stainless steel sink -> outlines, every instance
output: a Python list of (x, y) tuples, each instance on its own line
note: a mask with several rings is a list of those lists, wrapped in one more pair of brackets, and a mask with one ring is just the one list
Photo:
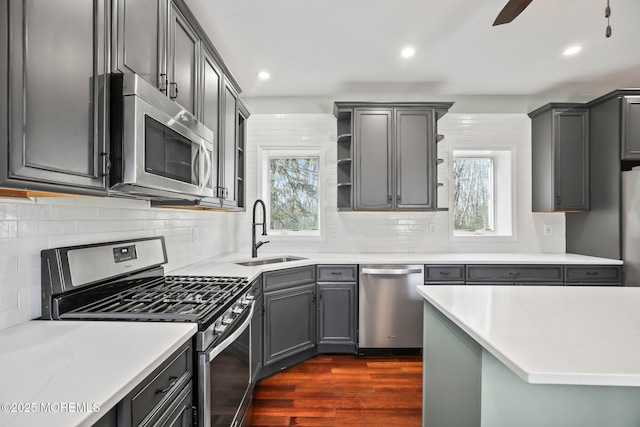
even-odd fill
[(270, 258), (251, 260), (249, 261), (237, 262), (234, 264), (245, 266), (254, 266), (286, 262), (307, 259), (302, 257), (292, 256), (283, 256), (279, 257)]

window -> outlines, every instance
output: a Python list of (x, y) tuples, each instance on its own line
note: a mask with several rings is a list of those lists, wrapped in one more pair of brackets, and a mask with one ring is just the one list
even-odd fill
[(452, 186), (451, 203), (453, 235), (465, 237), (490, 236), (513, 236), (512, 177), (511, 164), (513, 155), (512, 150), (480, 150), (454, 149), (452, 157)]
[(260, 189), (259, 193), (266, 204), (268, 224), (268, 233), (272, 236), (317, 236), (321, 235), (322, 175), (322, 159), (320, 150), (306, 147), (294, 149), (259, 147), (259, 154), (261, 170)]
[(270, 230), (307, 231), (317, 231), (319, 227), (318, 196), (319, 164), (319, 157), (269, 157), (269, 204), (270, 208), (269, 225)]
[(494, 159), (490, 157), (458, 157), (453, 160), (454, 186), (453, 208), (454, 216), (454, 230), (461, 230), (473, 232), (478, 231), (494, 231)]

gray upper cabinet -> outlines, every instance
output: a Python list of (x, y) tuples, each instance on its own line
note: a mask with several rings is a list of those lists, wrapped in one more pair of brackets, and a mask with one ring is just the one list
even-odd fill
[(199, 69), (200, 40), (194, 29), (178, 9), (176, 5), (172, 3), (171, 7), (169, 31), (169, 46), (167, 62), (168, 68), (168, 86), (167, 90), (169, 97), (196, 116), (197, 85)]
[(392, 121), (393, 109), (381, 110), (355, 109), (355, 184), (356, 188), (355, 195), (355, 209), (362, 210), (388, 210), (393, 209), (392, 180), (391, 182), (393, 161), (392, 140)]
[(453, 103), (351, 103), (335, 102), (334, 109), (338, 130), (338, 209), (343, 210), (419, 210), (428, 211), (437, 209), (436, 190), (436, 168), (438, 164), (436, 145), (440, 138), (437, 134), (437, 120), (447, 112)]
[(168, 0), (114, 0), (113, 50), (113, 70), (125, 73), (130, 72), (137, 74), (166, 94), (166, 89), (168, 84), (165, 66), (166, 54), (166, 43)]
[(236, 203), (236, 190), (234, 181), (236, 164), (235, 159), (237, 139), (237, 97), (230, 87), (225, 86), (224, 95), (224, 110), (223, 114), (224, 120), (223, 124), (224, 128), (220, 157), (224, 160), (221, 170), (219, 187), (223, 188), (223, 193), (222, 197), (226, 205), (234, 206)]
[(218, 195), (224, 208), (244, 208), (244, 149), (246, 137), (246, 121), (249, 117), (249, 113), (239, 99), (234, 89), (225, 81), (222, 94), (220, 133), (219, 156)]
[(617, 259), (622, 259), (622, 178), (621, 171), (626, 171), (640, 164), (640, 89), (620, 89), (607, 94), (588, 103), (589, 115), (589, 144), (590, 158), (589, 175), (592, 183), (590, 194), (590, 211), (573, 213), (566, 216), (566, 252)]
[(214, 132), (214, 138), (216, 142), (219, 135), (218, 126), (219, 128), (220, 94), (222, 81), (221, 74), (212, 55), (206, 49), (202, 49), (202, 58), (203, 62), (201, 88), (202, 100), (201, 113), (200, 115), (202, 123)]
[(532, 211), (537, 212), (570, 211), (583, 211), (589, 209), (589, 113), (586, 104), (550, 103), (530, 113), (532, 121)]
[(14, 188), (86, 194), (106, 194), (106, 133), (105, 129), (106, 105), (106, 79), (108, 55), (106, 35), (110, 24), (109, 2), (104, 0), (81, 2), (70, 0), (52, 0), (41, 2), (11, 0), (0, 5), (0, 23), (10, 31), (2, 31), (2, 46), (9, 46), (0, 53), (0, 97), (2, 105), (0, 131), (9, 137), (0, 141), (0, 186)]
[(622, 156), (623, 160), (640, 160), (640, 96), (625, 96), (621, 98), (622, 138)]
[(395, 180), (396, 208), (401, 209), (414, 209), (431, 210), (436, 208), (435, 200), (436, 178), (436, 145), (433, 139), (435, 135), (433, 131), (434, 123), (433, 111), (417, 109), (403, 110), (395, 110), (395, 131), (396, 163)]

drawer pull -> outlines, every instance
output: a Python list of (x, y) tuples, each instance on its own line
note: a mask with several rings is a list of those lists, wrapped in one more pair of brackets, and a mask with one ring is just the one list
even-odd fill
[(331, 274), (334, 275), (342, 275), (342, 272), (340, 271), (332, 271)]
[(158, 389), (156, 390), (156, 394), (164, 394), (166, 393), (174, 387), (178, 380), (178, 377), (172, 377), (174, 376), (170, 377), (169, 376), (170, 381), (169, 385), (164, 389), (162, 390)]
[(520, 272), (510, 272), (509, 274), (512, 276), (519, 276), (520, 274)]
[(600, 273), (596, 272), (588, 271), (587, 270), (586, 275), (592, 276), (596, 276)]
[(442, 275), (449, 275), (452, 273), (448, 271), (440, 271), (439, 274)]

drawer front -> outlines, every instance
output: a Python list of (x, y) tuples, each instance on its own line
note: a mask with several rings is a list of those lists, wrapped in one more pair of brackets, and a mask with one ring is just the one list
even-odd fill
[(162, 403), (164, 399), (174, 395), (178, 392), (191, 377), (192, 367), (192, 356), (191, 347), (188, 346), (171, 356), (167, 362), (157, 370), (140, 385), (141, 389), (132, 397), (131, 404), (131, 417), (133, 425), (139, 425), (150, 413), (154, 412), (155, 408)]
[(331, 282), (344, 281), (353, 282), (357, 280), (357, 265), (319, 265), (317, 268), (317, 282)]
[(534, 283), (547, 282), (563, 283), (563, 266), (531, 265), (486, 265), (478, 266), (468, 265), (466, 268), (466, 282), (485, 282), (489, 284), (492, 282), (509, 282), (523, 284), (530, 282)]
[(315, 266), (309, 266), (307, 267), (301, 267), (263, 273), (263, 278), (264, 292), (286, 287), (294, 286), (312, 283), (315, 283)]
[(570, 284), (577, 284), (581, 283), (590, 284), (602, 283), (613, 284), (620, 284), (622, 280), (622, 268), (619, 266), (565, 266), (565, 283)]
[(193, 399), (192, 392), (193, 384), (190, 380), (176, 398), (160, 410), (155, 413), (153, 417), (140, 427), (183, 427), (192, 425), (193, 408)]
[(451, 282), (464, 283), (465, 277), (465, 265), (425, 265), (425, 283), (428, 284)]

